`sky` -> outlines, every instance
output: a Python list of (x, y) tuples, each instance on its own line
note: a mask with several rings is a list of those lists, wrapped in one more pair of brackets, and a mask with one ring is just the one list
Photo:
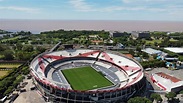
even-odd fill
[(49, 20), (140, 20), (161, 21), (183, 21), (183, 0), (0, 0), (0, 19), (28, 19)]

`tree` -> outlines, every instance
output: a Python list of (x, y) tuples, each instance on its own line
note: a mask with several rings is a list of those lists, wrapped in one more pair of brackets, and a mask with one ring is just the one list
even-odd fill
[(141, 66), (142, 64), (143, 68), (154, 67), (158, 66), (159, 67), (165, 67), (166, 65), (164, 61), (154, 60), (150, 60), (152, 61), (145, 61), (141, 62)]
[(127, 103), (151, 103), (153, 102), (148, 99), (144, 97), (133, 97), (135, 98), (130, 98)]
[(20, 52), (16, 52), (16, 59), (26, 61), (24, 60), (29, 60), (32, 56), (33, 54), (34, 56), (35, 52), (30, 52), (18, 51)]
[(172, 101), (176, 96), (176, 93), (172, 92), (168, 92), (170, 93), (166, 93), (165, 96), (168, 100), (168, 101)]
[(32, 52), (34, 49), (32, 45), (26, 45), (23, 47), (23, 51)]
[(148, 59), (149, 57), (149, 55), (147, 53), (143, 52), (142, 53), (143, 58)]
[(138, 45), (136, 48), (136, 51), (141, 52), (141, 49)]
[(17, 51), (18, 50), (22, 50), (23, 45), (21, 43), (17, 43), (16, 46)]
[(130, 54), (134, 56), (135, 54), (135, 52), (134, 51), (130, 49), (129, 52)]
[(182, 90), (178, 93), (183, 94), (183, 90)]
[(106, 34), (102, 33), (98, 35), (105, 40), (109, 38), (109, 34), (108, 33)]
[(152, 93), (150, 97), (152, 99), (156, 100), (157, 103), (161, 103), (162, 101), (162, 99), (160, 95), (156, 93)]
[(5, 49), (3, 45), (0, 45), (0, 51), (4, 51)]
[(36, 49), (41, 53), (46, 51), (46, 48), (42, 47), (43, 46), (38, 46)]
[(6, 89), (6, 87), (4, 83), (4, 81), (0, 81), (0, 97), (2, 97), (3, 93)]
[(158, 46), (158, 43), (156, 42), (153, 43), (155, 44), (153, 45)]
[(3, 54), (4, 54), (4, 59), (7, 60), (13, 60), (14, 59), (13, 52), (9, 50), (5, 50)]
[(4, 95), (7, 95), (11, 93), (14, 87), (13, 86), (9, 86), (8, 88), (4, 93)]

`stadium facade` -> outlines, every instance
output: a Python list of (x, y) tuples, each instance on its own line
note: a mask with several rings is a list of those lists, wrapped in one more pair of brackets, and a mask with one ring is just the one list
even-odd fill
[[(51, 52), (43, 53), (39, 55), (33, 59), (30, 65), (31, 73), (33, 77), (33, 80), (41, 95), (46, 98), (51, 102), (72, 103), (111, 103), (122, 102), (127, 101), (130, 97), (143, 91), (146, 85), (146, 80), (144, 77), (143, 69), (141, 65), (137, 62), (131, 58), (129, 58), (124, 55), (117, 52), (109, 51), (105, 51), (85, 49), (69, 49), (71, 50), (66, 50)], [(105, 87), (92, 89), (93, 90), (74, 90), (71, 85), (62, 72), (62, 70), (71, 69), (78, 67), (82, 67), (85, 66), (90, 66), (102, 75), (114, 85)], [(77, 77), (72, 76), (76, 79)]]

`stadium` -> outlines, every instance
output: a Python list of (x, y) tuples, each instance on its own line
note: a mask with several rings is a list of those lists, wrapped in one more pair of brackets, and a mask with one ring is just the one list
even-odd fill
[(49, 101), (53, 102), (69, 103), (115, 103), (119, 102), (119, 103), (127, 101), (132, 96), (142, 92), (144, 89), (146, 84), (146, 80), (144, 77), (143, 68), (139, 63), (132, 59), (124, 55), (117, 52), (111, 51), (106, 51), (86, 49), (69, 49), (65, 50), (50, 52), (46, 52), (39, 55), (33, 59), (30, 65), (31, 73), (34, 82), (40, 94), (44, 97)]

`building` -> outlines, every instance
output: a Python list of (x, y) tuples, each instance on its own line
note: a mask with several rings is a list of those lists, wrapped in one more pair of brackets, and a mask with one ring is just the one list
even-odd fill
[(157, 50), (151, 48), (147, 48), (140, 50), (150, 55), (161, 55), (163, 52), (159, 50)]
[(103, 43), (103, 41), (101, 40), (91, 40), (91, 43), (97, 45), (101, 43)]
[(183, 47), (167, 47), (163, 49), (168, 50), (175, 53), (179, 54), (183, 54)]
[(172, 57), (168, 55), (167, 54), (164, 58), (164, 60), (168, 61), (169, 62), (173, 62), (178, 61), (178, 57)]
[(183, 62), (178, 61), (176, 64), (176, 69), (183, 69)]
[(123, 48), (124, 50), (125, 46), (123, 44), (119, 43), (115, 45), (119, 48)]
[(141, 38), (139, 39), (144, 38), (150, 38), (150, 32), (146, 31), (140, 32), (142, 31), (132, 31), (131, 35), (136, 38)]
[(123, 54), (130, 58), (133, 58), (133, 55), (129, 54)]
[[(129, 98), (135, 94), (143, 93), (141, 92), (144, 91), (146, 84), (146, 79), (144, 78), (144, 74), (142, 66), (136, 61), (124, 55), (117, 52), (111, 51), (105, 51), (86, 49), (69, 49), (65, 50), (43, 53), (34, 58), (31, 63), (30, 66), (31, 73), (33, 77), (33, 81), (43, 97), (52, 102), (71, 103), (97, 103), (95, 102), (105, 103), (126, 102)], [(113, 84), (110, 86), (105, 86), (105, 87), (88, 90), (73, 89), (73, 86), (63, 73), (62, 71), (68, 69), (73, 69), (84, 66), (89, 66), (97, 72), (103, 73), (105, 79), (109, 80)], [(95, 85), (91, 87), (98, 87)], [(72, 76), (76, 79), (77, 77)]]
[(128, 36), (131, 35), (125, 32), (121, 33), (123, 32), (114, 31), (111, 31), (110, 33), (110, 37), (117, 37)]
[(89, 44), (88, 49), (98, 49), (96, 50), (101, 49), (99, 50), (104, 49), (107, 47), (103, 45), (90, 45)]
[(160, 89), (165, 91), (166, 92), (178, 92), (183, 89), (183, 81), (175, 77), (168, 74), (166, 74), (162, 72), (157, 72), (159, 73), (155, 73), (151, 75), (151, 79), (153, 83), (159, 87)]
[(140, 57), (133, 57), (136, 61), (141, 62), (142, 62), (142, 58)]
[(177, 64), (176, 69), (183, 69), (183, 64), (179, 65), (178, 66)]

